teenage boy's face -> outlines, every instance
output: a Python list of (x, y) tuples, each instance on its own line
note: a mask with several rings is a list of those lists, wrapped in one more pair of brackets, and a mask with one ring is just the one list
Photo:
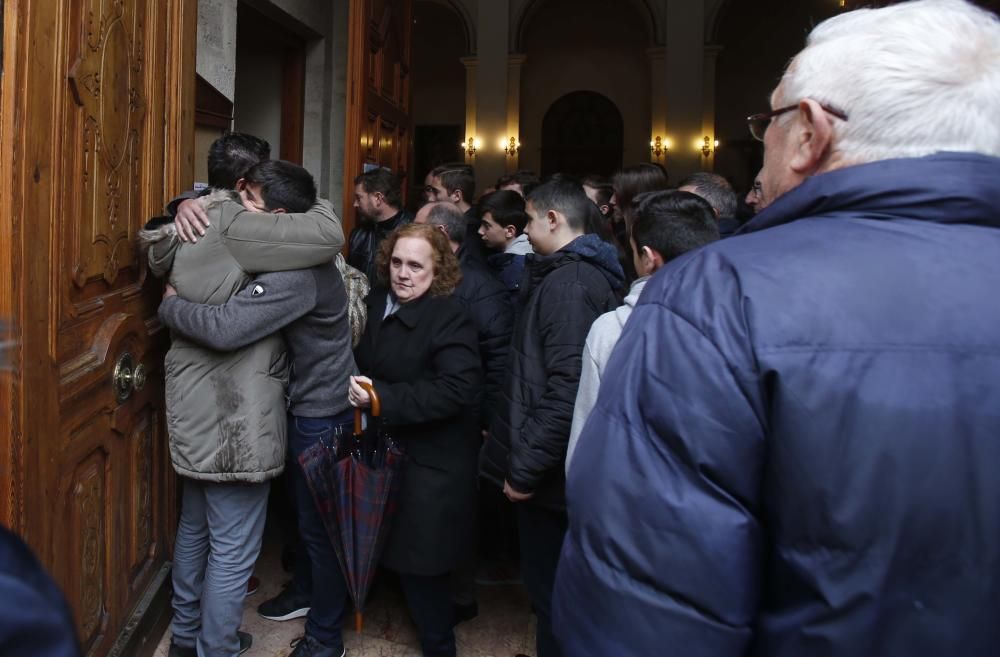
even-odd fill
[(267, 212), (269, 211), (263, 199), (262, 194), (261, 185), (249, 183), (242, 186), (239, 192), (242, 201), (245, 208), (252, 212)]
[(436, 177), (429, 177), (430, 182), (425, 185), (424, 193), (426, 202), (447, 202), (451, 200), (447, 191), (441, 182), (440, 178)]
[(529, 216), (529, 220), (525, 227), (524, 233), (528, 236), (529, 241), (535, 253), (542, 255), (551, 255), (554, 250), (551, 246), (552, 239), (550, 223), (547, 213), (537, 211), (530, 201), (526, 204), (526, 212)]
[(509, 238), (510, 229), (500, 226), (494, 219), (490, 212), (485, 212), (482, 218), (478, 233), (487, 248), (495, 250), (501, 250), (506, 248)]

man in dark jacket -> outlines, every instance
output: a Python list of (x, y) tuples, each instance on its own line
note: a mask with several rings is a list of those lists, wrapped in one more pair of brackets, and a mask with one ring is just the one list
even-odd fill
[(564, 464), (574, 405), (581, 372), (583, 346), (593, 320), (618, 305), (623, 276), (614, 248), (593, 234), (584, 234), (584, 228), (597, 210), (577, 182), (558, 179), (544, 184), (529, 193), (526, 210), (530, 218), (525, 230), (537, 255), (529, 255), (522, 294), (526, 299), (514, 330), (508, 377), (492, 431), (481, 456), (481, 474), (503, 486), (507, 497), (517, 505), (522, 574), (537, 616), (537, 657), (560, 656), (552, 634), (550, 615), (552, 583), (566, 524), (564, 493)]
[(355, 177), (354, 207), (358, 215), (358, 223), (351, 232), (348, 240), (349, 248), (348, 264), (361, 271), (368, 277), (370, 285), (375, 286), (377, 282), (375, 259), (382, 240), (398, 227), (411, 222), (414, 216), (402, 209), (401, 181), (399, 176), (384, 168), (377, 168)]
[(553, 617), (563, 651), (576, 657), (619, 655), (874, 657), (995, 656), (1000, 640), (1000, 578), (996, 577), (1000, 540), (1000, 409), (1000, 112), (1000, 22), (964, 1), (919, 1), (843, 14), (817, 27), (773, 94), (771, 112), (751, 117), (752, 132), (765, 140), (762, 186), (771, 203), (733, 240), (723, 240), (668, 264), (649, 282), (608, 365), (595, 409), (584, 429), (567, 486), (570, 522), (557, 577)]
[(513, 308), (506, 289), (487, 266), (477, 258), (471, 256), (466, 243), (466, 222), (464, 214), (454, 204), (446, 202), (433, 202), (424, 205), (417, 213), (414, 222), (438, 226), (447, 237), (452, 248), (459, 260), (462, 276), (454, 294), (466, 307), (477, 329), (479, 340), (479, 346), (486, 382), (480, 416), (481, 429), (488, 429), (500, 399), (513, 327)]

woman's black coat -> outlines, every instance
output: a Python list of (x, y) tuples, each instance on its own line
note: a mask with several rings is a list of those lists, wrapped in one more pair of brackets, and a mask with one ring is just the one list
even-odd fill
[(437, 575), (452, 571), (468, 554), (472, 540), (477, 479), (477, 455), (480, 442), (478, 417), (483, 381), (477, 333), (462, 303), (450, 297), (433, 297), (429, 294), (400, 306), (396, 312), (383, 320), (387, 292), (383, 287), (368, 296), (368, 323), (355, 355), (360, 372), (373, 379), (374, 387), (382, 402), (382, 426), (407, 452), (399, 495), (400, 505), (387, 539), (383, 562), (392, 570), (408, 574)]

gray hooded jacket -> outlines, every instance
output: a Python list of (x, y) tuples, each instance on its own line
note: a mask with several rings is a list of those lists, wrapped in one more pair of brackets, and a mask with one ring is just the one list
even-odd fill
[(575, 403), (565, 465), (567, 475), (572, 456), (583, 428), (596, 403), (602, 375), (627, 321), (649, 277), (645, 276), (634, 281), (623, 305), (602, 315), (593, 323), (587, 337), (584, 349), (580, 382)]

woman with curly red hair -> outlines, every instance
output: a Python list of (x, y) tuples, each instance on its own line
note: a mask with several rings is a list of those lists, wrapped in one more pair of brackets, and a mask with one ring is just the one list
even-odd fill
[(478, 412), (483, 382), (476, 330), (461, 303), (450, 296), (461, 277), (456, 257), (442, 232), (428, 225), (409, 224), (400, 228), (382, 242), (377, 260), (380, 283), (368, 298), (368, 324), (354, 355), (359, 369), (365, 376), (352, 377), (348, 398), (355, 407), (370, 407), (370, 397), (357, 382), (371, 382), (381, 401), (381, 426), (407, 451), (397, 512), (387, 540), (382, 563), (398, 575), (426, 657), (455, 657), (456, 650), (453, 626), (450, 572), (468, 559), (473, 531), (479, 440)]

